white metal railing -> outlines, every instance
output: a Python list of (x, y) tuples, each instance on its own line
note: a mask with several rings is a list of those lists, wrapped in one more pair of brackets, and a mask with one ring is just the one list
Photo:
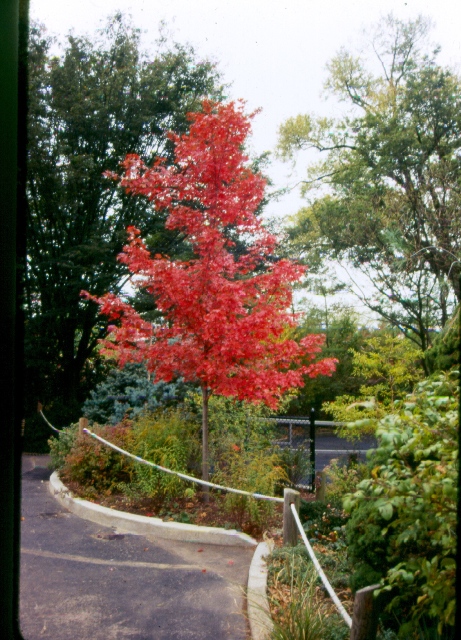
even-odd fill
[(324, 585), (341, 615), (350, 629), (352, 626), (352, 619), (347, 612), (333, 589), (321, 567), (308, 540), (297, 512), (296, 505), (292, 503), (290, 506), (292, 513), (304, 543), (308, 551), (310, 557)]
[(205, 486), (228, 492), (268, 501), (284, 503), (284, 499), (272, 496), (267, 496), (263, 494), (255, 493), (223, 486), (175, 471), (174, 471), (130, 453), (95, 434), (88, 429), (84, 427), (83, 432), (89, 435), (112, 449), (137, 461), (169, 474), (174, 475), (188, 481)]

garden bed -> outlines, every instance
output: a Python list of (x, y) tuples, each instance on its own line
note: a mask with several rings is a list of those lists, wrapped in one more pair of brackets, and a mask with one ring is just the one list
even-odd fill
[[(225, 497), (222, 493), (210, 492), (210, 499), (208, 503), (203, 502), (201, 493), (197, 492), (194, 496), (178, 498), (167, 504), (159, 505), (157, 500), (145, 496), (131, 497), (121, 493), (97, 493), (92, 490), (90, 496), (87, 489), (76, 482), (66, 480), (65, 484), (74, 495), (105, 507), (129, 513), (151, 517), (158, 517), (164, 520), (196, 525), (218, 527), (229, 529), (237, 529), (260, 541), (270, 536), (277, 546), (282, 545), (283, 512), (283, 506), (280, 502), (273, 505), (273, 513), (269, 515), (260, 523), (256, 523), (245, 513), (227, 511), (225, 504)], [(313, 494), (302, 492), (302, 498), (308, 502), (314, 499)]]

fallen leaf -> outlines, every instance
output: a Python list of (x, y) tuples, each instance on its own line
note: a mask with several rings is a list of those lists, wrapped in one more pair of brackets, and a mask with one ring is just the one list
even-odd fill
[(197, 552), (203, 552), (203, 551), (202, 547), (201, 549), (198, 549)]

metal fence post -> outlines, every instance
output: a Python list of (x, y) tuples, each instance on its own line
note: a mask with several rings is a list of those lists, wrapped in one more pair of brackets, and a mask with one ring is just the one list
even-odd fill
[(284, 488), (283, 524), (283, 542), (285, 546), (296, 546), (297, 544), (298, 532), (297, 525), (291, 510), (291, 504), (295, 504), (297, 512), (299, 513), (300, 499), (300, 493), (294, 489)]
[(312, 492), (315, 492), (315, 410), (316, 409), (312, 408), (310, 414), (309, 423), (310, 421), (310, 454), (311, 476), (311, 488)]

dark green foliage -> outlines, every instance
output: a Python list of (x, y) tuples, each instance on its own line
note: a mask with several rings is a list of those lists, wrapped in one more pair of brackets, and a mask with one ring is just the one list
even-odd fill
[(291, 486), (295, 487), (303, 482), (305, 482), (311, 472), (310, 451), (302, 445), (295, 449), (285, 448), (279, 450), (278, 454), (281, 466), (289, 480)]
[(287, 414), (308, 416), (312, 408), (315, 409), (317, 419), (332, 419), (324, 411), (323, 407), (324, 403), (332, 401), (339, 395), (358, 395), (362, 379), (353, 376), (353, 364), (350, 349), (359, 350), (363, 344), (369, 332), (360, 327), (354, 314), (346, 309), (334, 307), (328, 309), (312, 308), (306, 313), (303, 323), (297, 331), (297, 338), (301, 338), (310, 333), (324, 333), (326, 338), (321, 357), (333, 357), (339, 360), (336, 368), (331, 377), (322, 376), (312, 379), (306, 379), (304, 387), (299, 390), (287, 408)]
[(148, 377), (147, 369), (141, 364), (135, 363), (127, 363), (123, 369), (115, 368), (111, 370), (105, 380), (94, 389), (83, 405), (83, 413), (89, 420), (104, 424), (110, 424), (114, 425), (123, 420), (126, 414), (131, 418), (140, 415), (144, 410), (151, 413), (160, 408), (168, 407), (179, 404), (183, 401), (189, 386), (180, 381), (173, 383), (158, 382), (154, 384)]
[[(309, 538), (314, 538), (322, 539), (322, 537), (328, 537), (333, 531), (341, 529), (346, 523), (348, 518), (340, 506), (318, 502), (319, 507), (310, 507), (304, 506), (300, 513), (300, 517), (305, 531)], [(307, 506), (309, 503), (305, 503)]]
[[(29, 51), (29, 84), (27, 206), (27, 259), (24, 276), (26, 419), (34, 412), (38, 399), (43, 403), (52, 422), (67, 424), (78, 417), (83, 400), (107, 372), (107, 364), (97, 353), (98, 339), (106, 335), (106, 322), (98, 313), (97, 306), (80, 298), (82, 288), (99, 296), (108, 291), (120, 293), (127, 270), (115, 259), (126, 241), (126, 226), (135, 223), (154, 251), (174, 255), (183, 251), (182, 236), (164, 229), (165, 212), (153, 211), (145, 199), (129, 197), (102, 173), (108, 170), (116, 171), (127, 153), (138, 153), (148, 164), (160, 155), (171, 158), (172, 148), (165, 134), (169, 129), (182, 133), (188, 129), (187, 112), (199, 109), (203, 96), (219, 98), (221, 94), (215, 66), (206, 61), (198, 61), (192, 48), (172, 44), (148, 57), (139, 47), (139, 33), (123, 15), (117, 14), (93, 37), (68, 35), (58, 56), (52, 55), (53, 40), (42, 26), (31, 24)], [(26, 447), (36, 436), (26, 430)]]
[[(22, 451), (29, 453), (49, 453), (49, 447), (48, 440), (52, 432), (52, 431), (39, 414), (36, 412), (27, 416), (25, 423), (24, 434), (22, 444)], [(58, 422), (58, 427), (62, 426)]]
[(456, 540), (458, 431), (459, 423), (459, 388), (458, 371), (447, 374), (434, 376), (419, 383), (412, 394), (394, 404), (392, 413), (381, 419), (377, 430), (378, 446), (370, 458), (371, 475), (358, 484), (355, 493), (345, 496), (344, 507), (353, 514), (347, 526), (349, 550), (359, 572), (354, 578), (356, 587), (369, 568), (382, 573), (382, 593), (390, 597), (387, 609), (399, 629), (399, 638), (420, 638), (420, 625), (436, 627), (441, 638), (451, 638), (454, 621), (455, 603)]
[(426, 352), (425, 355), (428, 369), (432, 372), (441, 371), (448, 371), (453, 367), (457, 365), (459, 361), (460, 347), (460, 311), (458, 306), (455, 312), (450, 320), (439, 334), (433, 339), (433, 347)]
[[(346, 525), (346, 539), (348, 546), (348, 552), (354, 563), (354, 571), (350, 580), (350, 586), (354, 592), (371, 584), (375, 584), (386, 574), (387, 570), (392, 564), (392, 559), (389, 555), (389, 549), (391, 545), (390, 536), (386, 537), (382, 535), (382, 530), (389, 524), (377, 511), (373, 503), (365, 502), (354, 511)], [(394, 557), (394, 564), (397, 562)]]
[(311, 521), (320, 519), (325, 512), (326, 506), (324, 502), (318, 501), (309, 501), (301, 500), (300, 505), (299, 515), (302, 522)]

